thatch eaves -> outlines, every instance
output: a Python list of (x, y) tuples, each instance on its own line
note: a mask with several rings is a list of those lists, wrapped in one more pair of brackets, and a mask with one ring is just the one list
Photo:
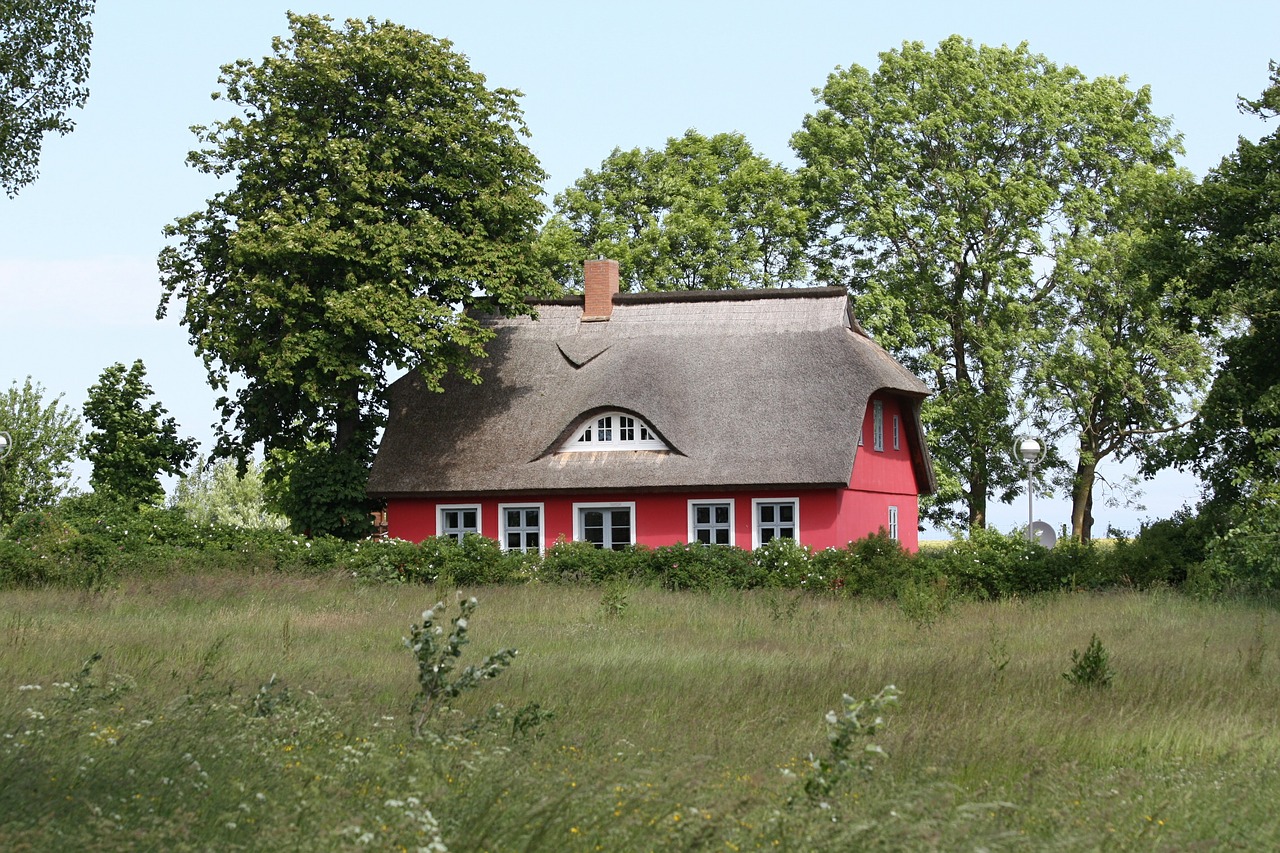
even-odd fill
[[(443, 393), (432, 392), (413, 371), (392, 384), (389, 420), (370, 478), (369, 493), (383, 497), (656, 490), (848, 486), (859, 432), (870, 394), (883, 389), (904, 396), (921, 492), (932, 492), (935, 482), (919, 425), (919, 404), (930, 391), (859, 328), (850, 315), (846, 291), (836, 288), (616, 295), (609, 321), (582, 321), (582, 298), (535, 302), (537, 317), (495, 318), (487, 321), (497, 335), (479, 365), (480, 385), (447, 376)], [(611, 410), (635, 413), (662, 437), (670, 451), (556, 452), (586, 417)]]

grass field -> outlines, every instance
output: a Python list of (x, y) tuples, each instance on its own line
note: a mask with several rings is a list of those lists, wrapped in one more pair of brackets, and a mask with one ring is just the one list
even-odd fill
[[(521, 651), (510, 670), (457, 700), (455, 711), (434, 720), (432, 737), (413, 738), (409, 710), (417, 689), (415, 662), (400, 640), (423, 609), (457, 591), (403, 586), (356, 586), (349, 578), (223, 575), (130, 580), (103, 592), (7, 591), (0, 598), (0, 848), (7, 850), (420, 849), (432, 850), (1265, 849), (1280, 847), (1280, 656), (1280, 613), (1254, 604), (1198, 602), (1170, 592), (1083, 594), (955, 605), (928, 625), (893, 605), (774, 591), (686, 594), (620, 587), (509, 586), (464, 590), (480, 599), (464, 663), (508, 645)], [(810, 755), (828, 755), (826, 711), (840, 707), (842, 693), (869, 697), (891, 683), (902, 695), (874, 740), (888, 756), (862, 758), (822, 801), (804, 795)], [(1095, 634), (1108, 652), (1114, 676), (1110, 687), (1077, 687), (1062, 676)]]

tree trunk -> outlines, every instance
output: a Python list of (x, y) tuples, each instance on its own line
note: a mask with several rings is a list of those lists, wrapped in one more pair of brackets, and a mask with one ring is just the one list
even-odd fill
[(989, 474), (984, 460), (979, 457), (973, 462), (968, 499), (968, 506), (969, 510), (968, 521), (970, 529), (986, 529), (986, 510), (989, 482)]
[(1072, 538), (1085, 542), (1090, 541), (1093, 518), (1091, 513), (1093, 490), (1096, 477), (1096, 463), (1091, 452), (1082, 448), (1078, 462), (1073, 484), (1071, 527)]

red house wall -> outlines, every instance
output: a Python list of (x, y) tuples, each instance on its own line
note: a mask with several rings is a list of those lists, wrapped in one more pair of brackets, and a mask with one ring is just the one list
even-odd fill
[[(905, 418), (898, 398), (877, 394), (871, 400), (884, 403), (884, 451), (874, 450), (873, 404), (869, 403), (863, 426), (864, 443), (857, 451), (849, 488), (762, 491), (582, 494), (535, 496), (459, 496), (446, 499), (402, 498), (388, 500), (387, 513), (389, 536), (418, 542), (437, 533), (437, 507), (441, 505), (480, 505), (480, 532), (496, 540), (500, 535), (499, 504), (543, 504), (544, 545), (573, 538), (574, 503), (634, 503), (636, 544), (654, 547), (689, 541), (689, 500), (734, 501), (734, 544), (747, 550), (753, 546), (753, 499), (799, 499), (800, 542), (816, 549), (840, 547), (888, 527), (890, 506), (898, 508), (898, 539), (911, 551), (918, 549), (918, 499)], [(898, 449), (893, 448), (893, 417), (900, 419)]]

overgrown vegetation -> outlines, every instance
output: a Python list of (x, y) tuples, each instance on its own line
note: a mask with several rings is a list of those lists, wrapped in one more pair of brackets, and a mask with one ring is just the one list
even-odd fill
[[(956, 602), (923, 632), (893, 603), (770, 589), (701, 593), (632, 586), (624, 619), (602, 616), (599, 588), (545, 584), (490, 586), (480, 591), (482, 620), (470, 623), (476, 646), (521, 648), (517, 668), (454, 701), (429, 722), (440, 738), (414, 738), (415, 662), (397, 641), (424, 602), (469, 596), (450, 585), (419, 587), (361, 583), (344, 573), (297, 575), (208, 572), (122, 579), (118, 589), (0, 591), (0, 847), (7, 849), (391, 849), (467, 851), (977, 849), (1273, 849), (1280, 840), (1274, 816), (1280, 745), (1272, 720), (1280, 697), (1280, 658), (1266, 641), (1280, 626), (1276, 611), (1247, 601), (1205, 602), (1158, 589)], [(1069, 650), (1083, 632), (1103, 637), (1123, 671), (1107, 691), (1077, 690), (1060, 676)], [(840, 694), (869, 698), (891, 681), (903, 690), (891, 713), (863, 704), (853, 725)], [(989, 677), (993, 637), (1002, 648), (998, 681)], [(829, 761), (832, 786), (821, 785), (813, 756)], [(770, 601), (781, 602), (782, 618), (769, 618)], [(811, 801), (805, 787), (827, 790)]]
[(496, 541), (479, 536), (429, 538), (419, 544), (397, 540), (368, 540), (352, 543), (329, 537), (306, 538), (277, 528), (194, 522), (183, 510), (134, 505), (94, 494), (67, 499), (54, 509), (23, 514), (0, 532), (0, 587), (48, 585), (91, 588), (129, 576), (234, 568), (247, 572), (322, 573), (338, 568), (370, 583), (444, 583), (464, 586), (513, 583), (594, 584), (612, 589), (610, 610), (621, 612), (619, 588), (651, 585), (667, 590), (780, 589), (898, 601), (915, 622), (927, 626), (958, 600), (1007, 598), (1061, 590), (1179, 586), (1196, 595), (1270, 594), (1280, 588), (1280, 573), (1275, 570), (1279, 526), (1260, 525), (1218, 537), (1210, 524), (1187, 513), (1145, 527), (1135, 536), (1095, 544), (1063, 539), (1053, 550), (986, 529), (949, 543), (929, 543), (916, 555), (881, 533), (837, 549), (813, 550), (788, 539), (776, 539), (752, 552), (733, 547), (690, 544), (608, 551), (580, 542), (555, 542), (543, 555), (502, 551)]

